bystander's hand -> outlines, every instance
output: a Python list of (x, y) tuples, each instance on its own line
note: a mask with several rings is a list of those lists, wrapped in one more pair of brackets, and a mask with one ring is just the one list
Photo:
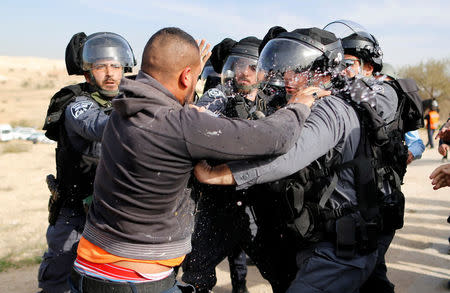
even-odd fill
[(310, 107), (313, 105), (316, 100), (329, 95), (331, 94), (331, 91), (329, 91), (322, 89), (318, 87), (308, 87), (304, 89), (297, 92), (296, 94), (292, 96), (288, 102), (289, 103), (302, 103)]
[(439, 152), (442, 156), (446, 156), (447, 155), (449, 150), (450, 150), (450, 146), (446, 144), (441, 144), (439, 147), (438, 152), (439, 150)]
[(204, 67), (206, 63), (210, 57), (212, 53), (211, 54), (210, 47), (211, 47), (209, 43), (205, 43), (207, 42), (203, 39), (199, 42), (197, 41), (199, 48), (200, 52), (201, 70), (200, 72), (202, 72)]
[(450, 121), (447, 121), (446, 124), (445, 123), (443, 127), (441, 127), (435, 138), (440, 138), (444, 140), (445, 141), (450, 141)]
[(449, 186), (450, 186), (450, 163), (448, 164), (442, 165), (437, 168), (431, 173), (430, 178), (432, 181), (433, 189), (437, 190), (438, 189), (442, 187)]
[(208, 164), (205, 160), (201, 160), (194, 168), (194, 174), (198, 181), (202, 183), (216, 185), (235, 185), (236, 183), (233, 176), (231, 171), (227, 165), (225, 164), (218, 165), (213, 167)]

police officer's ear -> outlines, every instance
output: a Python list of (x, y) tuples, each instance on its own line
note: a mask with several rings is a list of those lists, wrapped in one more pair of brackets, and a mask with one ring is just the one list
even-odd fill
[(368, 77), (372, 76), (374, 69), (374, 67), (372, 63), (370, 62), (364, 62), (363, 69), (363, 75), (367, 77)]
[(230, 54), (231, 50), (236, 44), (237, 42), (229, 38), (226, 38), (223, 40), (218, 44), (214, 46), (211, 52), (212, 52), (210, 59), (212, 65), (215, 72), (220, 74), (222, 71), (223, 66), (226, 60)]
[(90, 73), (88, 71), (84, 71), (83, 74), (85, 78), (87, 83), (91, 84), (91, 80), (92, 81)]
[(268, 32), (267, 32), (260, 45), (258, 50), (259, 52), (260, 55), (262, 51), (262, 50), (267, 43), (271, 40), (276, 37), (280, 34), (288, 31), (284, 28), (279, 26), (275, 26), (271, 28), (270, 28)]

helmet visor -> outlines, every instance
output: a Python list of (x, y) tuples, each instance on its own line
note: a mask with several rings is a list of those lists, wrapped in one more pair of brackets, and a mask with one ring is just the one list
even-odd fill
[(257, 60), (253, 58), (234, 55), (230, 55), (227, 59), (224, 65), (222, 70), (221, 77), (222, 85), (229, 89), (235, 89), (247, 91), (253, 88), (255, 88), (258, 83), (256, 74)]
[(325, 26), (324, 30), (334, 33), (337, 38), (343, 39), (350, 36), (354, 34), (367, 39), (376, 45), (377, 42), (373, 37), (364, 27), (357, 23), (349, 20), (339, 20), (332, 22)]
[(295, 81), (297, 87), (304, 86), (304, 83), (308, 83), (308, 79), (313, 68), (315, 61), (323, 55), (323, 52), (307, 44), (287, 39), (274, 39), (269, 41), (261, 53), (257, 67), (257, 71), (258, 81), (267, 85), (279, 85), (294, 86), (292, 82)]
[(88, 39), (84, 45), (82, 57), (83, 63), (83, 70), (90, 70), (93, 64), (102, 61), (113, 60), (118, 62), (122, 66), (126, 68), (132, 68), (134, 65), (134, 55), (128, 43), (123, 38), (118, 35), (110, 33), (99, 33)]

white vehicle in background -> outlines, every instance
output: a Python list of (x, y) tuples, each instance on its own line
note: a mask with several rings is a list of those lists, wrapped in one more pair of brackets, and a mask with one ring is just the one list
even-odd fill
[(0, 141), (8, 141), (13, 139), (13, 135), (12, 130), (13, 130), (11, 126), (12, 125), (6, 124), (0, 124)]
[(35, 132), (27, 138), (28, 141), (32, 141), (34, 143), (32, 144), (41, 143), (46, 143), (51, 144), (56, 143), (56, 142), (47, 138), (44, 133), (40, 132)]
[(26, 140), (28, 137), (37, 132), (36, 129), (29, 127), (15, 127), (13, 130), (13, 139), (17, 139)]

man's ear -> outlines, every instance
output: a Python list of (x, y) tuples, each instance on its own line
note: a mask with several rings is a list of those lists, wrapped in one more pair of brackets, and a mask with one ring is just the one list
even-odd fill
[(91, 83), (91, 77), (89, 73), (90, 72), (84, 71), (86, 72), (83, 72), (85, 78), (87, 82), (87, 83)]
[(185, 88), (189, 87), (189, 86), (191, 83), (192, 75), (192, 71), (190, 67), (187, 67), (181, 72), (180, 77), (180, 84)]
[(364, 76), (368, 76), (367, 77), (372, 75), (373, 73), (373, 69), (374, 69), (373, 65), (369, 62), (365, 62), (364, 65), (363, 69), (364, 71)]

